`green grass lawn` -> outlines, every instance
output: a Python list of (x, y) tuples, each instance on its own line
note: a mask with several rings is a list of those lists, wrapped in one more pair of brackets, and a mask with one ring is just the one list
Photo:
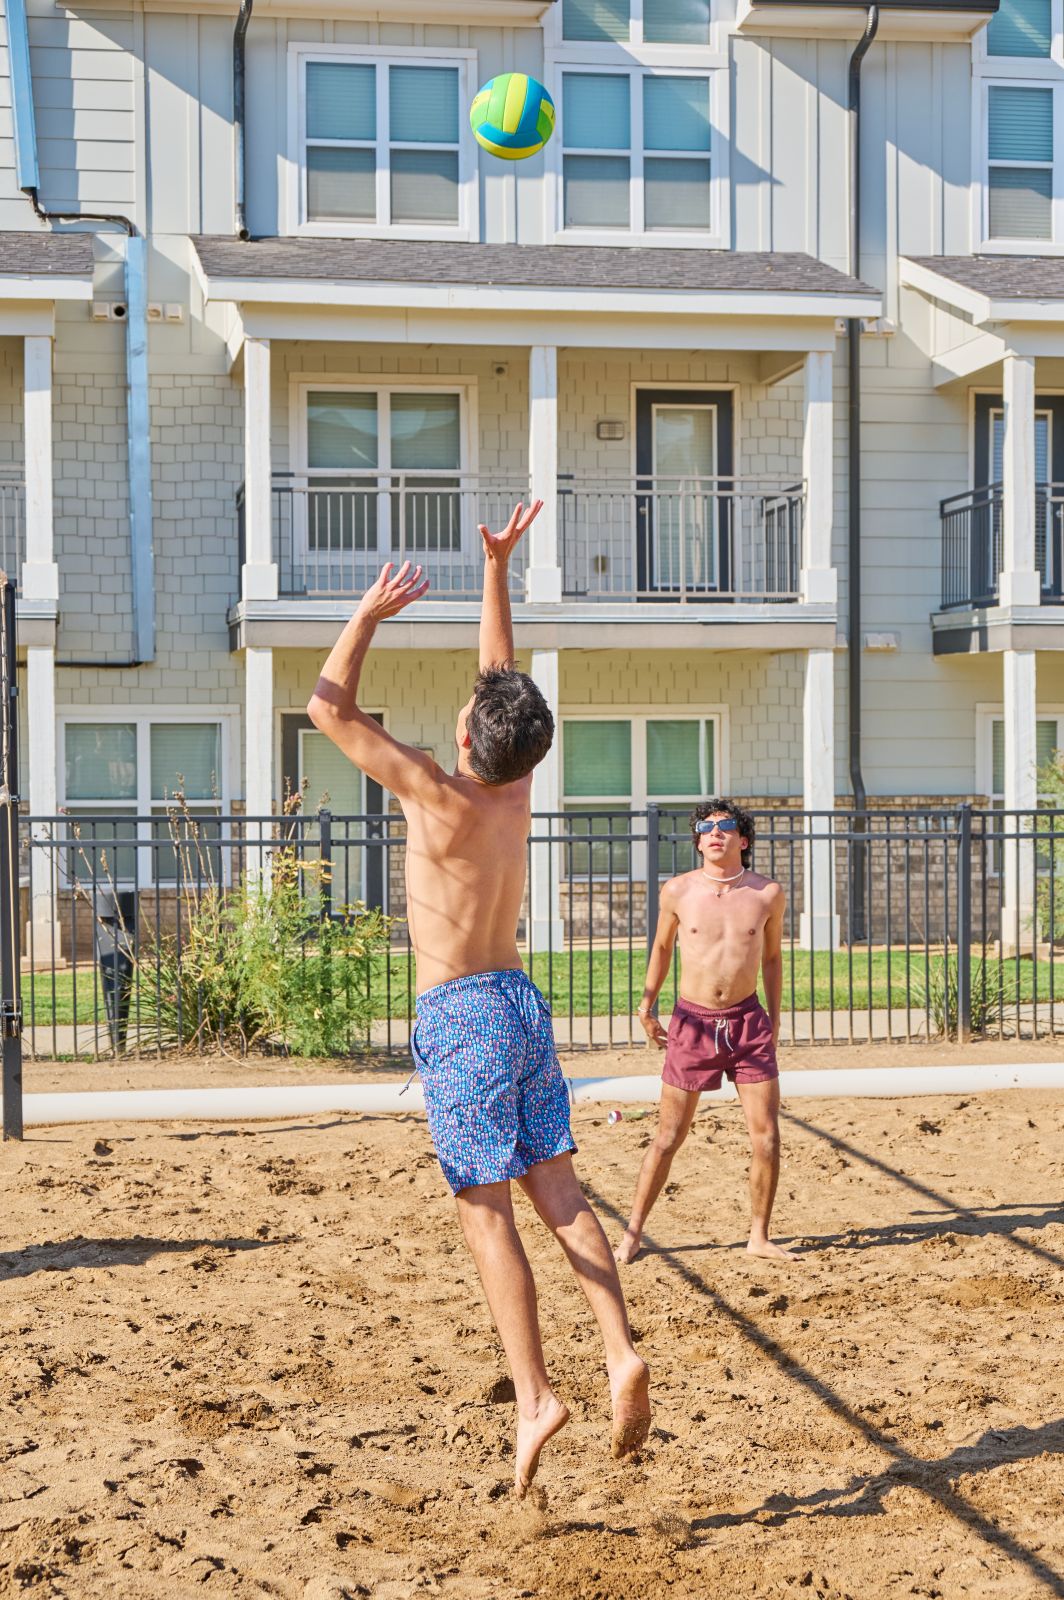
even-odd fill
[[(816, 1011), (914, 1006), (923, 1010), (929, 979), (933, 991), (942, 985), (943, 957), (920, 952), (855, 950), (836, 953), (832, 961), (826, 953), (784, 952), (783, 1011)], [(645, 957), (639, 948), (630, 955), (627, 950), (576, 951), (572, 956), (535, 954), (530, 970), (558, 1016), (619, 1014), (634, 1010), (642, 993)], [(76, 1010), (79, 1025), (105, 1021), (103, 992), (93, 967), (23, 976), (23, 1003), (26, 1026), (42, 1027), (74, 1023)], [(1026, 961), (973, 963), (973, 992), (1000, 995), (1005, 1007), (1030, 1002), (1036, 995), (1040, 1002), (1054, 998), (1064, 1003), (1064, 967)], [(413, 965), (403, 953), (374, 959), (370, 995), (374, 1017), (404, 1018), (413, 1004)], [(143, 1010), (151, 1012), (152, 978), (149, 968), (143, 973)], [(660, 997), (663, 1014), (671, 1008), (675, 993), (671, 976)]]

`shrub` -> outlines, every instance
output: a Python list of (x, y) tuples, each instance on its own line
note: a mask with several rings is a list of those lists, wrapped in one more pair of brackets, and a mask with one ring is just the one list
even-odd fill
[(359, 903), (322, 912), (322, 889), (329, 869), (317, 859), (304, 859), (292, 844), (283, 840), (263, 851), (267, 872), (224, 884), (219, 849), (183, 804), (169, 815), (170, 834), (178, 864), (179, 899), (173, 928), (142, 922), (138, 941), (124, 941), (133, 964), (130, 1024), (139, 1032), (147, 1031), (164, 1044), (199, 1053), (215, 1050), (241, 1054), (270, 1047), (306, 1057), (349, 1054), (371, 1017), (370, 978), (373, 955), (388, 949), (392, 919)]

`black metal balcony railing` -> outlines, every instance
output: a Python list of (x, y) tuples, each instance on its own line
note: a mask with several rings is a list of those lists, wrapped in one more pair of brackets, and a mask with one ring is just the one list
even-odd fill
[[(940, 507), (942, 538), (942, 609), (991, 605), (997, 602), (1003, 547), (1003, 491), (1001, 483), (983, 486), (943, 500)], [(1064, 484), (1046, 483), (1036, 486), (1035, 523), (1036, 564), (1041, 576), (1041, 599), (1046, 604), (1064, 604)]]
[(564, 595), (597, 600), (700, 600), (795, 601), (798, 597), (801, 566), (804, 488), (739, 478), (636, 478), (629, 483), (563, 480), (559, 489), (559, 541)]
[[(558, 486), (558, 542), (564, 597), (585, 600), (711, 600), (793, 601), (798, 598), (805, 496), (802, 486), (736, 479), (655, 479), (591, 482), (565, 477)], [(529, 485), (465, 474), (425, 473), (355, 475), (328, 473), (281, 474), (274, 477), (271, 491), (273, 552), (281, 595), (312, 597), (348, 596), (364, 592), (385, 560), (422, 562), (430, 572), (434, 597), (475, 599), (481, 588), (481, 549), (477, 524), (502, 527), (516, 502), (529, 499)], [(524, 542), (511, 569), (514, 598), (522, 597), (530, 544)], [(242, 564), (244, 557), (244, 489), (237, 495)]]
[(17, 588), (21, 589), (21, 577), (26, 548), (25, 515), (25, 491), (21, 467), (0, 467), (0, 570), (6, 573)]

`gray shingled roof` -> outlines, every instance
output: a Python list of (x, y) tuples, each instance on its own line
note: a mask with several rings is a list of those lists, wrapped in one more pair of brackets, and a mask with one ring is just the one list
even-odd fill
[(41, 231), (37, 232), (0, 232), (0, 276), (49, 275), (63, 277), (87, 277), (93, 273), (93, 251), (92, 236), (87, 233), (58, 233)]
[(1064, 258), (1003, 255), (989, 256), (909, 257), (914, 264), (948, 279), (961, 286), (995, 299), (1045, 299), (1064, 298)]
[(877, 297), (879, 292), (802, 253), (741, 253), (708, 249), (656, 249), (607, 246), (529, 246), (456, 243), (273, 238), (243, 242), (229, 236), (199, 236), (192, 240), (207, 276), (224, 279), (326, 280), (330, 281), (470, 284), (516, 287), (770, 292), (836, 295), (850, 292)]

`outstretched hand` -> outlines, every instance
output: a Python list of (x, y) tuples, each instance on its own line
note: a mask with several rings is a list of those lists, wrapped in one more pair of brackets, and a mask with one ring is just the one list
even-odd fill
[(492, 533), (484, 524), (478, 525), (487, 558), (491, 560), (507, 560), (522, 536), (538, 515), (543, 505), (542, 500), (537, 499), (525, 511), (523, 503), (518, 503), (505, 528), (499, 533)]
[(392, 577), (393, 562), (385, 563), (376, 581), (365, 593), (359, 605), (359, 612), (377, 622), (397, 614), (424, 595), (430, 587), (428, 578), (422, 579), (422, 568), (420, 564), (412, 570), (410, 562), (406, 560)]

